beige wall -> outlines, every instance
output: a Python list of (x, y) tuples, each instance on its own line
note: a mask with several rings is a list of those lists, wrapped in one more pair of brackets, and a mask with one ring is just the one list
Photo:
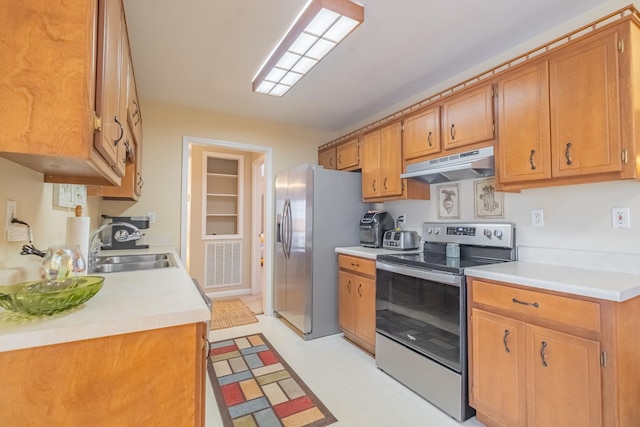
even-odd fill
[[(65, 243), (67, 217), (74, 216), (74, 209), (53, 207), (53, 184), (44, 183), (43, 174), (36, 172), (0, 157), (0, 200), (2, 204), (2, 222), (0, 226), (3, 233), (0, 242), (0, 270), (19, 268), (23, 270), (18, 279), (25, 280), (36, 279), (38, 274), (37, 269), (41, 259), (32, 255), (24, 256), (20, 255), (21, 248), (26, 242), (7, 242), (4, 227), (5, 208), (6, 200), (13, 200), (17, 202), (17, 217), (32, 226), (34, 245), (37, 249), (45, 250), (50, 246), (60, 245)], [(88, 197), (88, 205), (84, 210), (83, 215), (91, 217), (92, 230), (99, 225), (99, 215), (101, 199), (94, 197)], [(4, 277), (0, 273), (0, 286)]]

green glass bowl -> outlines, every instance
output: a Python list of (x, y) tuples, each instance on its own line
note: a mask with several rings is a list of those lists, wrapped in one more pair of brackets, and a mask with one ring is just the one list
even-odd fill
[(88, 301), (102, 288), (104, 277), (98, 276), (82, 276), (51, 280), (43, 280), (20, 283), (6, 286), (0, 286), (0, 307), (13, 311), (33, 315), (52, 314), (66, 310)]

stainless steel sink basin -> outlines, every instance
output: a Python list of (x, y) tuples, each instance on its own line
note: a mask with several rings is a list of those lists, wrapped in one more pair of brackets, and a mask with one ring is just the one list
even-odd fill
[(174, 267), (178, 266), (170, 253), (163, 253), (161, 254), (152, 254), (105, 256), (99, 257), (97, 263), (89, 272), (90, 274), (97, 273), (123, 272), (145, 270)]

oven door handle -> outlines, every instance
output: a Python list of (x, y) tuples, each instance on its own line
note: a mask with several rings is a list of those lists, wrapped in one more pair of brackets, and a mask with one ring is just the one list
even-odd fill
[(462, 276), (458, 275), (434, 272), (433, 270), (427, 270), (395, 265), (379, 261), (376, 261), (376, 268), (382, 270), (419, 279), (427, 280), (461, 288)]

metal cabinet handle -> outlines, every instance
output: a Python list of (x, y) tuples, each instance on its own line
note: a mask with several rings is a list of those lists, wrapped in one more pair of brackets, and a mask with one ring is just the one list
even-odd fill
[(548, 365), (545, 359), (546, 359), (546, 357), (545, 350), (547, 346), (547, 342), (546, 341), (542, 341), (541, 343), (540, 358), (541, 356), (542, 365), (543, 367), (547, 367)]
[(531, 306), (532, 306), (538, 309), (539, 305), (537, 302), (531, 303), (523, 301), (521, 301), (515, 298), (512, 298), (512, 302), (524, 305)]
[(572, 143), (570, 142), (566, 144), (566, 149), (565, 153), (566, 159), (566, 164), (571, 166), (572, 162), (570, 155), (570, 150), (572, 146)]
[(115, 124), (116, 122), (119, 126), (120, 128), (120, 136), (115, 140), (114, 141), (114, 146), (117, 146), (118, 144), (122, 139), (124, 135), (124, 129), (117, 116), (114, 116)]
[(329, 166), (332, 167), (333, 167), (333, 157), (330, 157), (329, 160)]
[(359, 265), (358, 263), (353, 263), (352, 261), (351, 266), (353, 267), (357, 267), (358, 269)]
[(535, 170), (536, 168), (536, 166), (533, 161), (533, 157), (535, 153), (535, 151), (533, 148), (530, 153), (530, 157), (529, 160), (531, 168), (531, 170)]
[(503, 340), (505, 351), (505, 352), (509, 353), (510, 351), (509, 346), (508, 348), (507, 338), (510, 333), (511, 332), (507, 329), (505, 329)]
[(450, 132), (451, 140), (455, 140), (455, 124), (452, 124), (450, 130)]
[(374, 192), (377, 191), (376, 186), (376, 180), (374, 179), (372, 183), (372, 187)]
[(341, 161), (342, 155), (343, 154), (339, 154), (338, 157), (338, 164), (341, 165), (342, 163), (342, 159)]
[(347, 289), (350, 294), (351, 292), (351, 280), (349, 280), (347, 284)]
[(359, 284), (358, 291), (359, 296), (362, 297), (361, 288), (362, 288), (362, 284)]
[(388, 190), (387, 181), (387, 177), (384, 178), (383, 186), (385, 190)]
[(431, 147), (433, 146), (431, 139), (432, 133), (430, 130), (427, 137), (427, 141), (430, 148)]

